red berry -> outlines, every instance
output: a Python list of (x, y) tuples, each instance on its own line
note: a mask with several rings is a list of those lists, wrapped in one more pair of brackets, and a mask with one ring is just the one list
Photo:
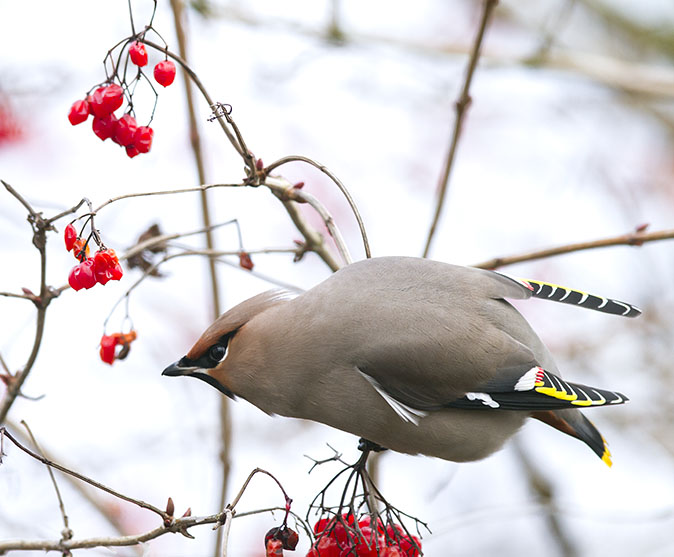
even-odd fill
[(96, 117), (105, 116), (103, 106), (103, 94), (105, 90), (105, 87), (98, 87), (92, 94), (87, 97), (87, 101), (89, 102), (89, 107), (92, 114)]
[(106, 250), (102, 250), (95, 253), (93, 257), (94, 263), (94, 274), (96, 281), (103, 285), (105, 285), (112, 278), (111, 267), (113, 265), (110, 257)]
[(91, 105), (94, 115), (99, 118), (102, 118), (111, 114), (123, 104), (123, 91), (122, 87), (116, 84), (112, 84), (105, 87), (101, 87), (96, 90), (91, 97)]
[(129, 145), (125, 146), (126, 153), (129, 158), (133, 158), (139, 154), (140, 154), (140, 152), (134, 144)]
[(89, 103), (85, 100), (78, 100), (73, 103), (69, 112), (68, 117), (70, 122), (73, 126), (81, 123), (87, 120), (89, 113)]
[(164, 87), (166, 87), (172, 84), (175, 78), (176, 73), (176, 69), (175, 64), (169, 60), (165, 60), (160, 62), (155, 66), (154, 71), (154, 75), (155, 79), (158, 83)]
[(122, 106), (124, 97), (123, 90), (121, 86), (116, 84), (111, 84), (105, 89), (104, 96), (104, 105), (105, 109), (112, 113), (116, 110)]
[(72, 224), (68, 224), (65, 228), (64, 233), (64, 238), (65, 244), (67, 251), (71, 251), (74, 245), (77, 238), (77, 233), (75, 228)]
[(412, 535), (411, 537), (405, 536), (399, 540), (398, 544), (402, 554), (406, 557), (418, 557), (420, 554), (419, 550), (421, 547), (421, 542), (418, 537)]
[(88, 289), (94, 286), (97, 282), (94, 273), (93, 267), (94, 263), (93, 259), (87, 259), (74, 267), (70, 272), (68, 281), (71, 287), (76, 291), (83, 288)]
[(129, 54), (132, 62), (136, 65), (140, 67), (145, 66), (148, 62), (148, 55), (144, 44), (137, 42), (133, 42), (129, 48)]
[(115, 348), (119, 341), (118, 335), (103, 335), (100, 342), (100, 349), (99, 354), (102, 361), (111, 365), (113, 364), (115, 357)]
[(83, 288), (78, 277), (78, 273), (77, 272), (79, 265), (73, 267), (70, 272), (68, 278), (68, 282), (70, 286), (73, 290), (78, 291)]
[(137, 124), (135, 119), (131, 114), (126, 114), (117, 121), (114, 134), (112, 137), (113, 141), (123, 146), (131, 145), (134, 140), (135, 134), (137, 130)]
[(323, 518), (316, 522), (316, 523), (314, 527), (314, 532), (315, 534), (319, 534), (324, 531), (331, 519)]
[(111, 268), (111, 276), (112, 280), (120, 280), (123, 275), (123, 270), (120, 263), (116, 263), (114, 267)]
[(153, 137), (154, 132), (152, 128), (148, 126), (139, 126), (136, 131), (133, 144), (139, 153), (146, 153), (150, 151), (152, 143)]
[[(377, 545), (377, 541), (374, 533), (369, 526), (360, 527), (362, 535), (357, 537), (355, 546), (356, 554), (360, 557), (378, 557)], [(382, 547), (383, 545), (380, 540), (379, 546)]]
[(118, 120), (112, 113), (102, 118), (95, 117), (92, 124), (92, 129), (95, 135), (104, 141), (114, 136)]
[(325, 536), (324, 535), (317, 543), (313, 544), (306, 557), (340, 557), (341, 553), (340, 547), (335, 539)]

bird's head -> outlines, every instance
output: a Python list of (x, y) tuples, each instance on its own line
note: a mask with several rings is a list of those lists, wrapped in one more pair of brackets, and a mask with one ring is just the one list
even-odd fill
[(229, 388), (227, 378), (227, 367), (230, 357), (230, 350), (234, 337), (254, 318), (273, 306), (286, 301), (290, 295), (284, 291), (272, 290), (258, 295), (243, 302), (224, 313), (210, 325), (184, 357), (170, 365), (163, 371), (162, 375), (174, 377), (181, 376), (189, 376), (198, 378), (208, 383), (230, 398), (235, 398), (235, 393)]
[(229, 339), (233, 331), (229, 335), (224, 335), (216, 342), (207, 347), (200, 346), (201, 339), (184, 357), (165, 368), (161, 375), (176, 377), (174, 376), (190, 376), (198, 378), (208, 383), (229, 397), (234, 399), (234, 395), (230, 390), (210, 373), (226, 358)]

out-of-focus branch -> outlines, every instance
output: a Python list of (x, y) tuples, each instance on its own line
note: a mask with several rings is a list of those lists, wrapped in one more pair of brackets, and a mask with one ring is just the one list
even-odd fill
[(528, 261), (536, 260), (569, 253), (613, 246), (640, 246), (646, 243), (674, 238), (674, 229), (647, 233), (641, 225), (633, 232), (613, 237), (592, 241), (582, 242), (540, 250), (512, 256), (497, 257), (472, 266), (487, 269), (494, 269), (508, 265)]
[[(569, 71), (607, 86), (636, 94), (674, 99), (674, 70), (668, 65), (658, 66), (630, 62), (607, 56), (598, 55), (586, 52), (557, 48), (547, 52), (544, 57), (509, 54), (500, 48), (497, 52), (483, 51), (481, 58), (484, 64), (498, 67), (514, 65), (534, 66), (538, 68)], [(407, 51), (432, 56), (465, 56), (470, 50), (464, 45), (439, 45), (427, 42), (420, 42), (399, 37), (353, 32), (341, 28), (343, 35), (352, 44), (381, 44)], [(295, 34), (302, 34), (320, 39), (324, 34), (301, 23), (276, 19), (267, 19), (251, 13), (247, 13), (238, 6), (229, 6), (219, 11), (223, 16), (249, 26), (267, 26), (277, 28), (285, 28)]]
[[(220, 408), (219, 415), (220, 460), (222, 465), (220, 490), (221, 494), (219, 508), (223, 507), (226, 500), (231, 464), (229, 455), (232, 442), (232, 432), (229, 401), (226, 397), (219, 397)], [(197, 123), (192, 91), (192, 86), (188, 72), (183, 67), (183, 74), (189, 121), (189, 133), (200, 185), (206, 183), (206, 178), (199, 129)], [(183, 0), (170, 0), (180, 55), (183, 60), (188, 60), (184, 20), (185, 16)], [(211, 284), (212, 308), (212, 315), (215, 320), (221, 312), (220, 296), (215, 257), (208, 257)], [(206, 190), (201, 190), (201, 197), (202, 221), (206, 231), (206, 242), (208, 250), (214, 250), (214, 241), (211, 229), (211, 221), (209, 204)], [(220, 542), (216, 541), (215, 557), (220, 553)]]
[(530, 489), (536, 497), (543, 508), (543, 513), (553, 540), (558, 547), (561, 554), (565, 557), (574, 557), (579, 554), (571, 541), (573, 538), (566, 529), (556, 512), (554, 503), (555, 499), (554, 487), (547, 477), (540, 472), (535, 466), (522, 446), (517, 440), (513, 440), (513, 445), (520, 464), (522, 468)]
[(480, 24), (469, 59), (463, 87), (455, 106), (456, 116), (448, 153), (446, 157), (437, 197), (434, 215), (432, 219), (422, 257), (428, 257), (445, 201), (452, 169), (465, 115), (471, 101), (469, 90), (479, 57), (482, 44), (491, 13), (497, 4), (499, 0), (483, 0), (483, 9)]
[[(62, 541), (67, 540), (72, 538), (73, 534), (72, 530), (70, 529), (69, 522), (62, 496), (53, 472), (50, 466), (46, 467), (56, 494), (60, 510), (64, 524), (64, 529), (62, 532)], [(33, 444), (42, 457), (46, 458), (44, 453), (33, 434), (30, 428), (26, 422), (22, 420), (21, 423), (25, 428)]]

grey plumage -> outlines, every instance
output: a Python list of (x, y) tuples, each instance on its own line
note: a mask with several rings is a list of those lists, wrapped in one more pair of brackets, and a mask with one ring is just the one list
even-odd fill
[[(194, 375), (207, 380), (226, 394), (244, 398), (268, 413), (319, 421), (402, 453), (419, 453), (455, 461), (478, 460), (496, 451), (531, 415), (587, 443), (601, 458), (611, 463), (602, 437), (576, 407), (624, 402), (624, 395), (562, 381), (553, 357), (526, 321), (506, 299), (526, 299), (544, 290), (545, 283), (512, 279), (498, 273), (415, 258), (391, 257), (365, 260), (345, 267), (317, 286), (290, 300), (273, 291), (252, 298), (226, 312), (206, 331), (184, 358), (165, 370), (166, 375)], [(625, 314), (639, 314), (634, 306), (600, 298), (569, 289), (563, 301), (614, 312), (619, 308), (628, 308)]]

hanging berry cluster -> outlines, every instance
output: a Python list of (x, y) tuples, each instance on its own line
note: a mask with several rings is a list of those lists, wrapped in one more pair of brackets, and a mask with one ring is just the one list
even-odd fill
[[(147, 125), (139, 125), (136, 119), (133, 98), (137, 83), (144, 79), (154, 91), (156, 105), (157, 93), (151, 81), (142, 69), (148, 64), (148, 53), (143, 41), (149, 30), (162, 37), (152, 28), (152, 19), (142, 32), (135, 34), (119, 43), (109, 51), (104, 61), (107, 77), (104, 82), (92, 87), (83, 100), (76, 100), (69, 110), (68, 119), (73, 126), (83, 123), (92, 115), (92, 132), (103, 141), (108, 139), (125, 148), (127, 156), (131, 158), (150, 151), (153, 139), (154, 131), (150, 126), (154, 113), (154, 106)], [(176, 73), (176, 65), (166, 57), (154, 66), (154, 80), (164, 88), (173, 83)], [(114, 113), (125, 104), (124, 113), (118, 117)]]
[[(111, 280), (120, 280), (123, 275), (123, 271), (114, 250), (106, 248), (100, 240), (98, 233), (93, 230), (86, 240), (77, 234), (75, 227), (71, 223), (66, 226), (64, 233), (64, 238), (66, 249), (73, 252), (74, 257), (80, 262), (69, 272), (68, 282), (73, 290), (90, 289), (98, 283), (104, 285)], [(99, 248), (90, 258), (89, 244), (92, 237)]]
[(378, 519), (376, 529), (372, 527), (371, 517), (367, 514), (359, 520), (356, 529), (356, 520), (352, 514), (343, 514), (340, 521), (335, 518), (319, 520), (313, 529), (318, 538), (309, 551), (306, 557), (340, 557), (344, 555), (356, 555), (360, 557), (416, 557), (420, 556), (421, 542), (416, 536), (407, 534), (402, 527), (397, 524), (390, 524), (386, 526)]

